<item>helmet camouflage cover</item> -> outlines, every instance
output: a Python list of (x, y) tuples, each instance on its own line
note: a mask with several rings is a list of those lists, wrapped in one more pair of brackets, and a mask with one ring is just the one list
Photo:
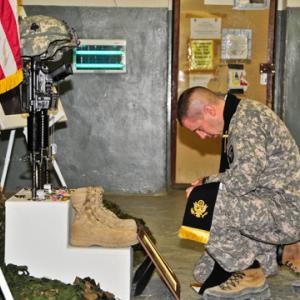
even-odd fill
[(73, 48), (77, 46), (78, 42), (76, 34), (74, 30), (68, 27), (66, 23), (52, 17), (41, 15), (37, 15), (33, 16), (29, 16), (24, 18), (20, 21), (20, 40), (22, 56), (27, 57), (40, 56), (42, 60), (50, 59), (56, 56), (58, 51), (64, 48)]

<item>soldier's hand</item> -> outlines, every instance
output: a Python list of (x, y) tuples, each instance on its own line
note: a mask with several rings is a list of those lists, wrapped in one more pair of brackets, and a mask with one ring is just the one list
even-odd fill
[(202, 185), (203, 183), (203, 178), (198, 178), (200, 179), (197, 179), (191, 182), (191, 186), (195, 187), (196, 186)]
[(194, 188), (194, 187), (199, 186), (203, 184), (203, 178), (199, 178), (201, 179), (197, 179), (191, 182), (191, 186), (186, 189), (186, 197), (188, 198), (190, 194)]

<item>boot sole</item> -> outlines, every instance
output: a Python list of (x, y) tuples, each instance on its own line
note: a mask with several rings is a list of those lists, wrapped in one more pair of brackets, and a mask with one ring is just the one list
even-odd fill
[(300, 281), (298, 280), (291, 283), (292, 288), (295, 293), (300, 294)]
[(107, 248), (123, 248), (132, 246), (138, 243), (138, 240), (132, 241), (127, 242), (129, 243), (117, 244), (102, 242), (93, 242), (85, 240), (80, 240), (72, 239), (71, 238), (70, 243), (73, 246), (86, 247), (97, 246)]
[(214, 293), (214, 294), (210, 293), (209, 290), (205, 290), (203, 297), (204, 300), (267, 300), (271, 299), (271, 293), (269, 287), (267, 283), (266, 282), (263, 286), (256, 288), (252, 288), (246, 289), (240, 292), (224, 295)]

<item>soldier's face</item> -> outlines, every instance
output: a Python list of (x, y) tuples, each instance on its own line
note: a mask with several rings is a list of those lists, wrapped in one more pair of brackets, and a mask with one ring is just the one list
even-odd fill
[(194, 119), (188, 118), (188, 117), (183, 119), (182, 123), (184, 127), (193, 132), (200, 138), (202, 139), (211, 138), (215, 138), (221, 136), (223, 132), (223, 128), (224, 124), (223, 120), (224, 119), (210, 111), (206, 112), (204, 112), (201, 117)]

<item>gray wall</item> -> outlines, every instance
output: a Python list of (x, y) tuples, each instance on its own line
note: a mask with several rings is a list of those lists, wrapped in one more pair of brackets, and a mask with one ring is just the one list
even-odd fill
[(300, 8), (288, 8), (286, 12), (287, 16), (286, 27), (286, 37), (285, 41), (281, 41), (285, 44), (285, 54), (283, 75), (282, 78), (284, 81), (282, 88), (283, 90), (283, 119), (289, 128), (297, 143), (300, 148), (300, 75), (300, 41), (299, 37), (300, 27)]
[[(92, 185), (102, 185), (106, 191), (115, 192), (144, 193), (155, 193), (165, 191), (167, 184), (167, 127), (168, 51), (168, 10), (161, 8), (99, 8), (26, 6), (27, 15), (44, 14), (64, 20), (77, 31), (79, 38), (122, 39), (127, 40), (127, 74), (73, 74), (63, 85), (61, 97), (68, 119), (66, 126), (56, 131), (55, 141), (58, 145), (57, 159), (68, 186), (73, 187)], [(13, 159), (7, 181), (6, 190), (12, 191), (21, 187), (30, 185), (30, 174), (27, 163), (19, 161), (26, 151), (23, 137), (19, 136), (15, 145)], [(7, 137), (2, 135), (0, 143), (1, 164), (2, 168)]]

